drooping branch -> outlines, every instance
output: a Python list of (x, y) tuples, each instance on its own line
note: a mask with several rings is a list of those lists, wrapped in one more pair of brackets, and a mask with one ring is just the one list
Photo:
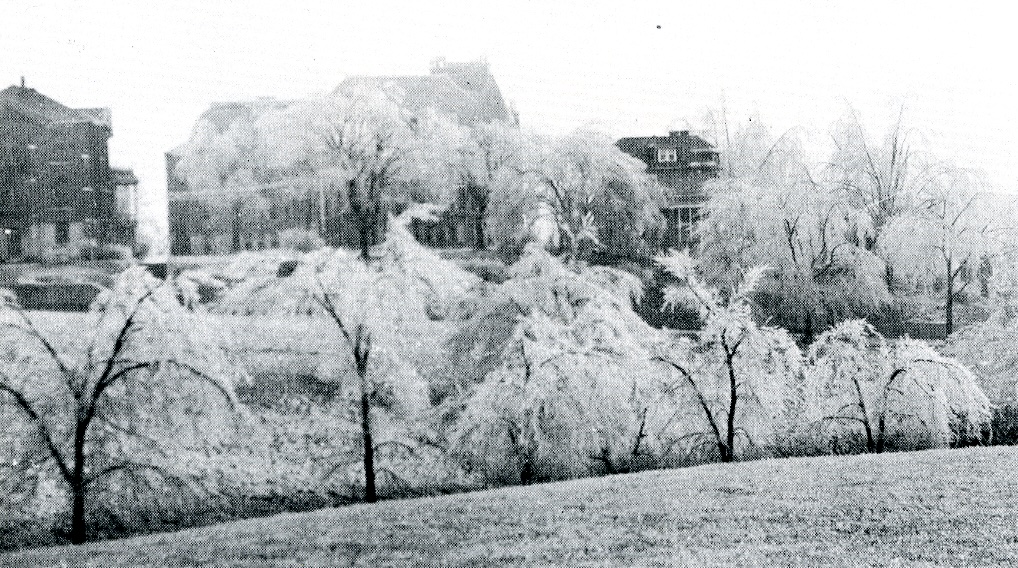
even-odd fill
[(7, 377), (4, 377), (4, 381), (0, 383), (0, 392), (5, 392), (9, 394), (28, 417), (38, 430), (40, 435), (45, 443), (49, 452), (56, 463), (61, 473), (65, 480), (70, 480), (72, 477), (72, 473), (63, 456), (57, 446), (47, 425), (42, 417), (27, 398), (19, 390), (14, 388), (7, 383)]

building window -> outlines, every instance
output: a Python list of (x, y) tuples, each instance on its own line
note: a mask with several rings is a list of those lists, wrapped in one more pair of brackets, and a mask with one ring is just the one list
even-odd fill
[(676, 148), (658, 148), (657, 151), (657, 162), (677, 162), (678, 158), (678, 153)]
[(66, 245), (69, 241), (69, 222), (65, 221), (56, 222), (55, 231), (55, 243), (58, 245)]

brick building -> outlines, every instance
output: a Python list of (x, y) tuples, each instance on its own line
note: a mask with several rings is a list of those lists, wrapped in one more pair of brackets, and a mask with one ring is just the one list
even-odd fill
[(660, 183), (666, 189), (667, 205), (662, 211), (668, 224), (661, 243), (664, 248), (681, 248), (692, 244), (692, 232), (701, 210), (708, 197), (703, 190), (704, 182), (717, 177), (719, 169), (719, 156), (713, 145), (702, 138), (684, 131), (671, 131), (667, 137), (658, 136), (621, 138), (616, 144), (621, 150), (647, 163), (647, 172), (655, 175)]
[[(119, 242), (130, 245), (134, 236), (133, 220), (117, 210), (116, 196), (117, 186), (108, 158), (108, 140), (111, 136), (110, 111), (104, 108), (71, 109), (26, 86), (20, 86), (12, 86), (0, 91), (0, 261), (31, 259), (51, 260), (76, 258), (84, 247)], [(131, 192), (138, 183), (135, 179), (126, 189)]]
[[(247, 186), (196, 192), (177, 174), (176, 169), (186, 146), (181, 146), (166, 154), (171, 252), (176, 255), (201, 254), (219, 254), (278, 246), (280, 231), (297, 228), (317, 232), (331, 246), (353, 246), (357, 241), (355, 229), (335, 198), (327, 193), (301, 191), (293, 179), (264, 172)], [(464, 125), (495, 121), (518, 124), (518, 117), (505, 100), (485, 61), (455, 63), (435, 59), (428, 75), (352, 76), (342, 81), (333, 92), (338, 95), (350, 94), (365, 90), (380, 90), (390, 94), (412, 113), (421, 113), (430, 109), (451, 116)], [(472, 246), (477, 231), (472, 225), (475, 221), (464, 203), (458, 201), (435, 223), (416, 223), (413, 230), (422, 242), (437, 246)], [(251, 121), (268, 109), (284, 107), (289, 102), (266, 98), (251, 101), (214, 104), (199, 117), (195, 132), (204, 127), (221, 134), (245, 121)]]

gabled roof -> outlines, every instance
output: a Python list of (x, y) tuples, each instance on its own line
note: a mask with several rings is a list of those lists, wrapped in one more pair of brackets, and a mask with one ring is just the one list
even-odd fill
[(0, 108), (7, 108), (32, 119), (49, 124), (67, 124), (90, 123), (110, 128), (111, 110), (104, 108), (74, 109), (65, 106), (33, 89), (16, 86), (10, 86), (0, 92)]
[(647, 148), (668, 147), (676, 147), (690, 151), (705, 150), (713, 150), (714, 146), (699, 136), (685, 131), (675, 132), (668, 136), (629, 137), (621, 138), (616, 144), (621, 150), (634, 156), (643, 153)]
[(347, 78), (334, 90), (335, 94), (352, 94), (362, 90), (380, 90), (392, 96), (411, 112), (421, 112), (430, 108), (438, 112), (455, 116), (462, 124), (473, 124), (497, 121), (516, 123), (516, 117), (505, 101), (486, 63), (478, 62), (465, 64), (449, 63), (439, 59), (433, 67), (430, 75), (352, 76)]

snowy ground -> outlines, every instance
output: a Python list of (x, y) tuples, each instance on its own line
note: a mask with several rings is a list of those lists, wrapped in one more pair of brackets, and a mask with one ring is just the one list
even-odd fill
[(325, 510), (307, 514), (292, 514), (74, 548), (41, 549), (0, 558), (0, 565), (16, 567), (69, 566), (221, 566), (225, 567), (316, 566), (999, 566), (1018, 564), (1018, 476), (1018, 450), (1008, 447), (879, 455), (773, 460), (662, 471)]

